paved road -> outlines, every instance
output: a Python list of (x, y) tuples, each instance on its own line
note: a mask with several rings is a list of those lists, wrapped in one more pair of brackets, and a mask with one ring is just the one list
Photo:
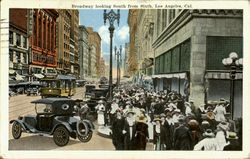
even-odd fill
[[(11, 124), (9, 127), (9, 149), (12, 150), (114, 150), (114, 147), (111, 139), (102, 137), (98, 135), (97, 134), (97, 125), (98, 124), (94, 123), (96, 126), (92, 139), (87, 143), (83, 143), (76, 139), (71, 138), (67, 146), (62, 147), (58, 147), (54, 142), (52, 136), (50, 137), (40, 136), (31, 134), (23, 133), (22, 134), (21, 138), (17, 140), (12, 138), (11, 129)], [(29, 114), (35, 114), (34, 104), (29, 103), (34, 100), (42, 98), (39, 96), (33, 96), (19, 95), (10, 98), (9, 115), (9, 120), (18, 118), (18, 116), (23, 116)], [(77, 88), (76, 93), (73, 97), (75, 99), (82, 99), (83, 94), (85, 90), (82, 88)], [(147, 143), (147, 149), (152, 150), (153, 146), (150, 142), (148, 145)]]

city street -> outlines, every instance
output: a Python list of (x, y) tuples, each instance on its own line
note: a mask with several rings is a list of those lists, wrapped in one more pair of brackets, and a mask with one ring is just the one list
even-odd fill
[[(10, 123), (9, 128), (9, 149), (12, 150), (67, 150), (115, 150), (111, 139), (102, 137), (97, 134), (97, 131), (98, 127), (96, 123), (97, 122), (94, 123), (96, 128), (93, 135), (92, 139), (87, 143), (83, 143), (76, 139), (71, 138), (69, 142), (66, 146), (62, 147), (57, 146), (54, 142), (52, 136), (48, 137), (24, 133), (23, 132), (21, 138), (17, 140), (13, 139), (13, 137), (11, 133), (11, 129), (12, 125)], [(9, 112), (9, 120), (16, 119), (17, 119), (19, 115), (22, 116), (29, 114), (35, 114), (35, 111), (34, 104), (29, 103), (32, 101), (41, 98), (40, 96), (34, 96), (18, 95), (10, 98)], [(74, 99), (78, 99), (82, 98), (84, 91), (83, 87), (79, 87), (81, 88), (75, 88), (77, 89), (76, 93), (73, 97)], [(152, 150), (154, 146), (150, 143), (148, 143), (147, 150)]]

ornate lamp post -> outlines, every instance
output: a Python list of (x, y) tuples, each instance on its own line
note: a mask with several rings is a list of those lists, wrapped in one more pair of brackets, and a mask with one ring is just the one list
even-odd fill
[(115, 29), (114, 26), (114, 21), (117, 20), (117, 23), (119, 27), (120, 11), (118, 8), (118, 13), (116, 14), (111, 8), (110, 12), (106, 13), (106, 8), (104, 11), (104, 23), (106, 26), (106, 22), (107, 18), (109, 21), (110, 27), (109, 25), (110, 37), (110, 65), (109, 82), (109, 99), (111, 102), (113, 95), (113, 90), (112, 86), (113, 88), (112, 79), (112, 50), (113, 50), (112, 46), (113, 34)]
[(115, 45), (115, 57), (117, 60), (117, 88), (119, 88), (120, 80), (120, 63), (122, 62), (121, 55), (122, 50), (122, 46), (120, 44), (120, 51), (117, 51), (117, 47)]
[(238, 54), (236, 52), (232, 52), (230, 53), (228, 58), (224, 58), (222, 61), (223, 65), (227, 67), (230, 67), (230, 108), (231, 118), (232, 120), (234, 116), (233, 112), (234, 114), (234, 81), (236, 77), (236, 74), (237, 70), (236, 72), (237, 67), (240, 68), (242, 68), (243, 64), (243, 60), (242, 58), (238, 59)]

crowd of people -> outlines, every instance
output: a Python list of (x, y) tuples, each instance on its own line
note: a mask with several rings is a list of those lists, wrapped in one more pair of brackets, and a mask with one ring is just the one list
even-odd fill
[(194, 101), (188, 100), (179, 93), (168, 91), (152, 91), (141, 88), (135, 85), (127, 84), (122, 84), (120, 89), (114, 90), (114, 96), (112, 102), (105, 102), (105, 99), (100, 100), (96, 108), (98, 112), (98, 123), (105, 126), (110, 125), (112, 131), (111, 135), (113, 144), (117, 150), (145, 150), (148, 142), (153, 142), (154, 150), (212, 150), (216, 151), (231, 150), (242, 150), (242, 123), (241, 119), (236, 121), (232, 120), (226, 111), (229, 105), (229, 102), (222, 98), (215, 102), (210, 101), (197, 107)]

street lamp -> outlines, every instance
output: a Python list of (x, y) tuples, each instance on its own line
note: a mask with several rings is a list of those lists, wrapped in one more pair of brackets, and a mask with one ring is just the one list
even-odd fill
[(242, 68), (243, 64), (243, 60), (242, 58), (238, 58), (238, 54), (236, 52), (232, 52), (230, 53), (228, 58), (224, 58), (222, 61), (223, 65), (227, 67), (230, 67), (230, 107), (231, 119), (233, 119), (234, 113), (233, 115), (234, 111), (234, 81), (236, 77), (236, 69), (238, 68)]
[(120, 11), (118, 8), (118, 13), (116, 14), (113, 10), (112, 8), (109, 13), (106, 13), (106, 8), (104, 11), (104, 25), (106, 25), (106, 21), (108, 18), (109, 22), (110, 26), (109, 25), (110, 37), (110, 65), (109, 82), (109, 99), (111, 102), (113, 95), (113, 90), (112, 86), (113, 88), (112, 79), (112, 49), (113, 51), (112, 46), (113, 34), (115, 29), (114, 26), (114, 21), (117, 20), (118, 27), (119, 25), (120, 15)]
[(117, 60), (117, 90), (119, 88), (120, 80), (120, 62), (122, 61), (121, 56), (122, 49), (122, 45), (120, 45), (120, 51), (117, 51), (117, 47), (115, 45), (115, 57)]

